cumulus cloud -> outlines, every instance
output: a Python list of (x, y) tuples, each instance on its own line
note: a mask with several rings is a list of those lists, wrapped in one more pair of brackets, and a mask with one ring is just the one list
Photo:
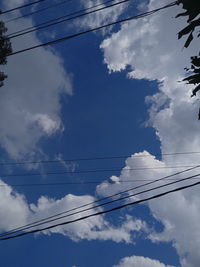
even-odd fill
[[(199, 123), (197, 116), (199, 106), (197, 101), (190, 98), (191, 91), (191, 87), (179, 82), (184, 75), (184, 67), (188, 66), (190, 60), (190, 56), (198, 54), (199, 47), (194, 40), (192, 44), (188, 49), (183, 49), (184, 41), (177, 40), (177, 33), (183, 28), (186, 23), (186, 19), (175, 19), (176, 14), (180, 13), (180, 5), (161, 12), (150, 17), (135, 21), (122, 25), (119, 31), (113, 34), (102, 42), (101, 47), (104, 54), (104, 60), (110, 73), (127, 69), (128, 74), (128, 78), (154, 80), (158, 81), (158, 93), (146, 98), (149, 107), (149, 112), (150, 118), (148, 124), (155, 128), (156, 134), (160, 141), (162, 153), (193, 151), (197, 151), (200, 146), (199, 133)], [(150, 210), (155, 218), (164, 224), (164, 231), (161, 233), (155, 233), (149, 237), (155, 242), (171, 241), (180, 256), (180, 262), (183, 267), (197, 267), (200, 261), (200, 258), (197, 252), (200, 248), (199, 237), (200, 227), (198, 223), (199, 219), (198, 217), (200, 206), (200, 199), (197, 187), (192, 189), (177, 193), (149, 203)], [(199, 159), (198, 154), (189, 155), (163, 156), (161, 160), (158, 160), (151, 155), (144, 158), (135, 158), (134, 155), (126, 161), (126, 166), (122, 171), (120, 176), (114, 178), (114, 182), (104, 183), (97, 187), (98, 194), (107, 194), (119, 191), (119, 186), (123, 180), (146, 179), (148, 173), (148, 179), (155, 179), (174, 172), (174, 170), (156, 169), (141, 173), (124, 171), (132, 166), (148, 167), (160, 166), (167, 167), (175, 165), (198, 165)], [(153, 9), (168, 3), (166, 0), (159, 1), (151, 0), (147, 9)], [(123, 188), (130, 187), (130, 183), (125, 186), (123, 183)], [(147, 151), (142, 154), (146, 155)]]
[[(166, 167), (165, 163), (158, 160), (154, 156), (150, 154), (146, 151), (140, 153), (136, 153), (130, 157), (125, 161), (126, 166), (123, 168), (119, 177), (113, 176), (108, 180), (103, 182), (97, 186), (96, 190), (99, 195), (106, 196), (113, 194), (118, 193), (127, 189), (127, 188), (131, 188), (143, 184), (145, 179), (151, 181), (154, 179), (159, 178), (167, 174), (165, 173), (171, 174), (172, 171), (170, 169), (166, 172)], [(130, 191), (130, 195), (134, 192)], [(142, 171), (139, 169), (142, 167)], [(133, 185), (133, 180), (135, 182)], [(138, 169), (138, 171), (134, 169)]]
[[(78, 196), (70, 194), (67, 195), (61, 199), (54, 199), (43, 196), (39, 197), (37, 204), (28, 203), (23, 195), (18, 193), (5, 183), (0, 180), (0, 215), (1, 219), (0, 224), (0, 230), (3, 232), (17, 227), (22, 226), (34, 221), (34, 222), (39, 220), (83, 205), (95, 201), (94, 197), (88, 195)], [(89, 240), (111, 240), (118, 243), (121, 242), (130, 243), (134, 243), (134, 235), (142, 231), (145, 234), (149, 232), (148, 228), (145, 222), (127, 215), (122, 219), (120, 224), (116, 225), (111, 224), (104, 216), (100, 215), (98, 216), (92, 217), (85, 220), (67, 225), (62, 225), (39, 233), (49, 235), (57, 233), (61, 234), (77, 242), (84, 239)], [(60, 223), (94, 213), (102, 209), (92, 208), (95, 205), (90, 205), (92, 210), (63, 218), (56, 221), (41, 225), (36, 226), (34, 229), (38, 229), (58, 223)], [(72, 211), (62, 215), (67, 215), (76, 211), (74, 211)], [(77, 211), (80, 211), (80, 207)]]
[[(120, 225), (115, 226), (111, 224), (102, 216), (95, 216), (82, 221), (67, 225), (59, 226), (55, 228), (43, 232), (44, 234), (59, 233), (68, 237), (75, 241), (78, 241), (83, 239), (92, 240), (98, 239), (99, 240), (111, 240), (115, 242), (123, 242), (130, 243), (134, 241), (132, 235), (134, 233), (142, 231), (144, 232), (148, 232), (148, 228), (146, 224), (140, 220), (134, 219), (130, 216), (126, 216), (123, 221)], [(76, 196), (71, 194), (67, 194), (64, 198), (58, 200), (52, 199), (42, 196), (38, 201), (37, 205), (31, 204), (31, 209), (34, 214), (34, 218), (47, 217), (51, 214), (59, 213), (64, 210), (68, 210), (84, 205), (84, 204), (93, 202), (95, 199), (91, 196), (87, 195), (81, 196)], [(64, 218), (60, 219), (58, 222), (63, 222), (77, 218), (97, 212), (100, 208), (96, 208), (89, 211), (83, 212), (79, 214)], [(93, 207), (93, 205), (90, 206)]]
[[(164, 231), (160, 233), (154, 232), (149, 235), (149, 239), (153, 242), (171, 242), (179, 254), (181, 262), (183, 267), (196, 266), (199, 259), (199, 255), (196, 249), (199, 245), (199, 234), (200, 229), (198, 221), (199, 221), (200, 208), (199, 201), (199, 188), (194, 188), (166, 196), (157, 200), (153, 200), (148, 203), (152, 216), (164, 225)], [(179, 171), (186, 168), (183, 168), (175, 170), (165, 168), (170, 166), (168, 163), (157, 159), (152, 155), (145, 151), (144, 152), (135, 154), (126, 160), (126, 166), (122, 171), (120, 177), (111, 177), (111, 182), (104, 182), (97, 186), (97, 193), (104, 196), (121, 192), (121, 191), (139, 186), (157, 179), (161, 178)], [(187, 180), (183, 183), (179, 183), (165, 187), (161, 189), (152, 191), (148, 193), (138, 195), (130, 200), (142, 199), (182, 185), (186, 185), (196, 181)], [(127, 194), (131, 195), (150, 188), (168, 183), (175, 182), (167, 179), (159, 182), (130, 191)], [(191, 175), (199, 173), (198, 169), (195, 171), (191, 171), (187, 173), (178, 175), (171, 178), (180, 179)], [(131, 171), (132, 167), (137, 168), (151, 168), (144, 171)]]
[(133, 256), (131, 257), (126, 257), (122, 259), (121, 260), (119, 264), (112, 267), (172, 267), (174, 266), (166, 265), (157, 260), (151, 259), (146, 257), (138, 256)]
[(18, 226), (24, 225), (27, 221), (30, 214), (30, 210), (24, 195), (20, 194), (19, 194), (15, 191), (9, 186), (2, 181), (0, 179), (0, 219), (1, 217), (0, 224), (0, 229), (1, 231), (5, 231), (9, 230)]
[[(97, 27), (104, 24), (115, 21), (127, 8), (129, 5), (128, 1), (127, 3), (126, 3), (102, 10), (95, 13), (93, 13), (86, 17), (81, 18), (76, 25), (80, 27), (85, 29)], [(94, 0), (96, 1), (91, 0), (87, 1), (83, 0), (81, 0), (81, 2), (84, 8), (89, 8), (93, 6), (99, 5), (100, 4), (104, 2), (101, 0)], [(107, 5), (102, 5), (97, 7), (93, 9), (90, 9), (92, 10), (90, 11), (95, 10), (103, 7)], [(111, 3), (109, 3), (109, 5), (114, 3), (119, 1), (115, 1)], [(108, 31), (108, 29), (102, 31), (104, 32), (104, 33)], [(112, 27), (108, 28), (111, 29), (111, 28)]]
[[(8, 57), (8, 63), (4, 70), (8, 77), (4, 85), (1, 89), (0, 112), (0, 146), (4, 148), (8, 155), (14, 159), (19, 159), (26, 156), (33, 157), (40, 152), (39, 141), (44, 137), (48, 137), (64, 129), (61, 119), (61, 108), (60, 99), (63, 94), (72, 95), (72, 88), (70, 75), (65, 71), (61, 57), (52, 49), (48, 48), (41, 48), (25, 53)], [(11, 39), (14, 51), (41, 43), (36, 34), (31, 34)], [(30, 27), (34, 25), (31, 19), (22, 19), (8, 23), (8, 28), (10, 33), (14, 32), (24, 27)], [(7, 8), (11, 6), (11, 1), (3, 2)]]

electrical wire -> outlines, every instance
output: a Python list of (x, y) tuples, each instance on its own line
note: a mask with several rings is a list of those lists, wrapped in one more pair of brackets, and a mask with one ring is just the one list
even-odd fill
[(16, 10), (24, 8), (29, 6), (34, 5), (41, 2), (45, 1), (47, 0), (39, 0), (32, 2), (19, 6), (8, 10), (0, 11), (0, 15), (8, 13)]
[[(75, 162), (82, 161), (91, 161), (102, 160), (121, 159), (125, 159), (129, 157), (133, 158), (137, 158), (152, 157), (151, 153), (147, 155), (127, 155), (115, 156), (97, 157), (79, 158), (64, 159), (56, 160), (50, 160), (32, 161), (13, 162), (0, 162), (0, 166), (14, 165), (18, 165), (37, 164), (42, 164), (57, 163), (68, 162), (72, 162), (77, 161)], [(166, 156), (170, 156), (187, 155), (200, 154), (200, 152), (196, 151), (197, 152), (183, 152), (165, 153), (156, 153), (152, 156), (162, 156), (160, 157)]]
[(49, 9), (54, 8), (61, 5), (72, 1), (73, 0), (67, 0), (51, 5), (48, 6), (34, 11), (20, 16), (10, 19), (4, 22), (7, 23), (18, 20), (19, 19), (26, 17), (31, 16), (38, 13), (43, 12)]
[(164, 6), (147, 12), (134, 16), (133, 16), (123, 19), (113, 22), (96, 27), (88, 30), (73, 34), (57, 39), (43, 43), (37, 45), (13, 52), (7, 55), (8, 56), (10, 56), (23, 53), (34, 49), (46, 46), (55, 44), (71, 39), (82, 35), (108, 27), (118, 24), (126, 22), (137, 19), (151, 15), (159, 11), (176, 5), (177, 3), (177, 1)]
[(101, 211), (91, 214), (85, 216), (60, 223), (42, 228), (33, 230), (27, 232), (23, 232), (15, 235), (9, 236), (4, 237), (0, 238), (1, 241), (15, 238), (43, 231), (47, 230), (60, 226), (66, 225), (80, 221), (96, 216), (106, 214), (114, 211), (119, 210), (126, 207), (131, 206), (149, 201), (155, 199), (165, 196), (172, 193), (176, 192), (193, 187), (199, 185), (200, 185), (200, 182), (198, 182), (191, 184), (176, 188), (153, 196), (139, 200), (128, 203), (123, 204), (107, 210)]
[[(49, 27), (54, 26), (58, 24), (72, 20), (77, 19), (84, 16), (98, 12), (109, 8), (112, 7), (123, 4), (132, 0), (124, 0), (116, 3), (99, 8), (85, 13), (68, 18), (55, 22), (42, 26), (34, 28), (34, 29), (23, 32), (16, 34), (12, 34), (8, 35), (9, 39), (12, 39), (20, 36), (25, 35), (29, 33), (44, 29)], [(102, 5), (105, 4), (109, 2), (113, 2), (115, 0), (110, 0), (105, 2), (101, 4), (98, 5)]]
[(70, 13), (63, 16), (58, 17), (54, 19), (49, 20), (42, 23), (40, 23), (31, 27), (25, 28), (21, 30), (15, 32), (8, 35), (6, 36), (9, 37), (10, 37), (17, 34), (34, 29), (35, 29), (43, 25), (45, 25), (49, 23), (55, 22), (68, 17), (73, 16), (82, 12), (84, 12), (92, 9), (97, 7), (106, 5), (106, 4), (117, 0), (109, 0), (104, 2), (103, 2), (99, 4), (91, 6), (91, 7), (86, 8)]
[(13, 177), (35, 176), (39, 176), (56, 175), (75, 174), (90, 173), (112, 172), (119, 171), (142, 171), (146, 170), (163, 169), (172, 169), (181, 168), (196, 167), (196, 165), (184, 165), (180, 166), (172, 166), (154, 167), (147, 167), (129, 168), (122, 168), (104, 169), (93, 169), (83, 170), (65, 171), (58, 171), (42, 173), (23, 173), (5, 174), (0, 174), (0, 177), (4, 178)]
[[(8, 185), (12, 187), (30, 187), (47, 186), (56, 186), (73, 185), (82, 185), (95, 184), (99, 184), (103, 182), (112, 182), (110, 179), (110, 181), (106, 180), (101, 180), (97, 181), (89, 181), (71, 182), (63, 182), (45, 183), (38, 183), (20, 184), (0, 184), (0, 187), (7, 187)], [(114, 181), (111, 185), (127, 183), (133, 183), (147, 181), (155, 181), (155, 179), (135, 179), (133, 180), (128, 180), (116, 182), (116, 184)], [(165, 179), (168, 180), (177, 181), (181, 179), (177, 179), (173, 178), (175, 179)], [(200, 179), (198, 178), (190, 178), (193, 179)]]
[[(66, 215), (53, 219), (47, 221), (46, 219), (44, 222), (41, 222), (28, 227), (22, 228), (19, 230), (15, 231), (11, 230), (12, 234), (23, 230), (23, 231), (34, 227), (49, 223), (68, 217), (84, 212), (101, 207), (107, 205), (120, 201), (131, 198), (132, 197), (137, 196), (141, 194), (150, 192), (154, 190), (155, 190), (171, 185), (181, 182), (189, 180), (192, 178), (194, 178), (200, 176), (200, 173), (197, 174), (189, 177), (188, 177), (177, 180), (178, 181), (171, 182), (167, 184), (162, 185), (139, 192), (126, 196), (116, 199), (91, 207)], [(2, 233), (2, 236), (8, 235), (9, 234)], [(1, 234), (0, 236), (1, 238)]]
[[(9, 234), (27, 228), (27, 227), (35, 225), (41, 222), (45, 222), (50, 219), (55, 218), (57, 218), (54, 220), (57, 220), (58, 216), (69, 213), (69, 212), (77, 210), (100, 202), (115, 197), (132, 191), (143, 187), (149, 185), (153, 184), (157, 182), (162, 181), (168, 178), (193, 170), (200, 167), (200, 165), (197, 166), (193, 168), (187, 169), (183, 171), (178, 172), (155, 180), (151, 182), (146, 183), (132, 188), (127, 189), (100, 199), (94, 201), (89, 203), (84, 204), (78, 207), (73, 208), (69, 210), (47, 217), (31, 223), (25, 225), (11, 230), (7, 232), (1, 234), (0, 236)], [(189, 179), (193, 177), (193, 178), (199, 175), (198, 173), (197, 175), (191, 176), (190, 175)], [(95, 206), (91, 207), (94, 208), (94, 207)]]

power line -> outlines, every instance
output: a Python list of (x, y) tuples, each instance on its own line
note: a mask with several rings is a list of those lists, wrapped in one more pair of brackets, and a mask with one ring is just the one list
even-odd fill
[(35, 14), (38, 13), (42, 12), (47, 10), (61, 5), (72, 1), (73, 0), (66, 0), (52, 5), (50, 5), (44, 8), (40, 9), (37, 10), (23, 15), (21, 16), (16, 17), (12, 19), (5, 21), (5, 23), (7, 23), (17, 20), (21, 18), (27, 17)]
[[(126, 196), (116, 199), (91, 207), (66, 215), (54, 219), (48, 220), (46, 220), (37, 224), (32, 224), (32, 225), (28, 227), (20, 228), (20, 230), (16, 230), (16, 231), (11, 230), (12, 234), (20, 231), (25, 230), (38, 226), (60, 220), (61, 219), (75, 215), (94, 209), (107, 205), (120, 201), (142, 194), (150, 192), (157, 189), (161, 189), (161, 188), (175, 184), (181, 182), (189, 180), (192, 178), (194, 178), (200, 176), (200, 173), (189, 177), (183, 178), (179, 180), (162, 185), (139, 192)], [(3, 236), (8, 235), (8, 233), (2, 233), (2, 235), (0, 235), (0, 237)], [(11, 234), (10, 232), (9, 235)]]
[[(29, 227), (29, 226), (37, 224), (41, 222), (43, 222), (53, 218), (55, 218), (61, 215), (69, 213), (69, 212), (77, 210), (100, 202), (115, 197), (129, 192), (143, 187), (149, 185), (153, 184), (157, 182), (162, 181), (168, 178), (193, 170), (200, 167), (200, 165), (198, 165), (198, 166), (181, 171), (155, 180), (151, 182), (146, 183), (135, 187), (131, 188), (125, 190), (108, 196), (91, 202), (86, 204), (84, 204), (78, 207), (73, 208), (69, 210), (47, 217), (31, 223), (25, 225), (14, 229), (4, 233), (0, 235), (6, 235), (11, 232), (20, 230), (23, 228)], [(55, 220), (57, 220), (56, 218)]]
[[(95, 184), (99, 184), (105, 182), (113, 182), (110, 180), (111, 181), (105, 180), (101, 180), (97, 181), (88, 181), (70, 182), (63, 182), (45, 183), (37, 183), (19, 184), (0, 184), (0, 187), (5, 187), (9, 186), (14, 187), (29, 187), (52, 186), (56, 186), (73, 185), (82, 185)], [(155, 181), (155, 179), (136, 179), (132, 180), (129, 180), (114, 182), (110, 185), (118, 184), (129, 183), (141, 182), (146, 181)], [(175, 179), (166, 179), (168, 182), (168, 180), (177, 181), (181, 179), (176, 178), (178, 179), (173, 178)], [(198, 178), (190, 178), (193, 179), (200, 179)]]
[(47, 0), (38, 0), (36, 1), (22, 5), (8, 10), (2, 11), (0, 11), (0, 15), (3, 14), (7, 13), (20, 9), (33, 5), (34, 5), (41, 2), (45, 1)]
[(176, 188), (150, 197), (135, 201), (121, 205), (118, 206), (110, 209), (108, 210), (101, 211), (88, 215), (75, 219), (68, 221), (45, 227), (44, 228), (32, 230), (27, 232), (23, 232), (13, 236), (9, 236), (1, 238), (0, 239), (1, 241), (15, 238), (34, 233), (39, 232), (60, 226), (61, 226), (84, 220), (89, 218), (92, 217), (109, 213), (126, 207), (135, 205), (149, 201), (155, 199), (162, 197), (171, 193), (177, 192), (182, 190), (196, 186), (200, 184), (200, 182), (197, 182), (192, 184)]
[(4, 22), (7, 23), (18, 20), (18, 19), (30, 16), (35, 14), (38, 13), (42, 12), (47, 10), (58, 6), (69, 2), (73, 0), (67, 0), (51, 5), (48, 6), (37, 10), (23, 15), (10, 19)]
[(173, 3), (164, 6), (160, 8), (149, 11), (135, 16), (133, 16), (123, 19), (96, 27), (88, 30), (73, 34), (57, 39), (43, 43), (27, 48), (8, 54), (7, 56), (10, 56), (18, 54), (35, 49), (37, 48), (46, 46), (59, 43), (88, 33), (102, 29), (108, 27), (121, 23), (122, 23), (136, 19), (137, 19), (151, 15), (159, 11), (176, 5), (177, 4), (177, 0), (176, 2), (171, 2)]
[(40, 23), (31, 27), (26, 28), (22, 30), (17, 31), (6, 36), (9, 37), (10, 37), (17, 34), (22, 32), (31, 30), (39, 27), (43, 25), (45, 25), (52, 22), (58, 21), (65, 18), (72, 16), (73, 16), (82, 12), (84, 12), (92, 9), (106, 4), (110, 2), (117, 1), (115, 0), (108, 0), (108, 1), (86, 8), (70, 13), (63, 16), (58, 17), (54, 19), (52, 19), (42, 23)]
[[(23, 30), (23, 32), (15, 34), (16, 33), (10, 34), (8, 35), (9, 39), (15, 38), (20, 36), (25, 35), (29, 33), (34, 32), (38, 30), (44, 29), (58, 24), (68, 21), (82, 17), (87, 15), (101, 11), (105, 9), (119, 5), (128, 2), (132, 0), (124, 0), (107, 6), (102, 7), (98, 9), (93, 10), (85, 13), (68, 18), (60, 20), (59, 19), (63, 18), (62, 17), (55, 19), (59, 21), (48, 24), (47, 24), (48, 22), (44, 23), (48, 25), (41, 26), (37, 26), (33, 27), (30, 28), (35, 28), (27, 31)], [(107, 4), (107, 3), (115, 1), (116, 0), (110, 0), (98, 5), (95, 6), (101, 6)], [(96, 7), (94, 6), (87, 9), (84, 10), (86, 10)], [(67, 15), (63, 17), (65, 17), (71, 15)], [(80, 11), (77, 12), (80, 13)], [(75, 13), (77, 13), (76, 11)]]
[(58, 175), (73, 174), (92, 173), (108, 172), (121, 171), (140, 171), (158, 169), (170, 169), (181, 168), (196, 167), (196, 165), (181, 165), (179, 166), (172, 166), (154, 167), (146, 167), (130, 168), (126, 168), (120, 167), (122, 168), (104, 169), (92, 169), (84, 170), (66, 171), (60, 171), (41, 173), (32, 173), (6, 174), (0, 174), (0, 177), (5, 178), (11, 177), (28, 176), (37, 176)]
[[(37, 164), (59, 163), (65, 162), (84, 161), (90, 161), (103, 160), (118, 159), (122, 159), (130, 157), (135, 158), (152, 157), (150, 154), (148, 155), (129, 155), (113, 156), (97, 157), (79, 158), (64, 159), (56, 160), (50, 160), (32, 161), (13, 162), (0, 162), (0, 166), (15, 165)], [(153, 156), (161, 156), (161, 157), (166, 156), (172, 156), (185, 155), (200, 154), (200, 152), (196, 151), (197, 152), (183, 152), (165, 153), (155, 153)]]

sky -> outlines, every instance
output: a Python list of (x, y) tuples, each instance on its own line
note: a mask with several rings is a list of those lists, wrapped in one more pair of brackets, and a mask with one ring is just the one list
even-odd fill
[[(188, 49), (183, 49), (184, 40), (177, 40), (177, 34), (186, 24), (186, 18), (174, 18), (178, 13), (182, 12), (181, 6), (174, 6), (150, 16), (80, 36), (52, 46), (43, 47), (8, 57), (8, 64), (2, 68), (9, 76), (1, 88), (0, 109), (0, 158), (1, 162), (0, 181), (0, 229), (2, 233), (27, 224), (97, 200), (111, 195), (130, 196), (134, 191), (123, 194), (119, 193), (134, 186), (142, 185), (146, 179), (157, 179), (199, 164), (199, 153), (165, 155), (169, 153), (192, 152), (200, 152), (199, 123), (197, 117), (199, 106), (198, 98), (190, 98), (192, 88), (181, 81), (185, 74), (184, 68), (188, 66), (192, 55), (197, 55), (198, 49), (195, 39)], [(56, 227), (36, 233), (0, 242), (0, 254), (2, 266), (7, 267), (91, 267), (95, 266), (112, 267), (199, 267), (200, 231), (200, 207), (199, 186), (110, 213), (89, 218), (78, 222)], [(157, 8), (170, 3), (168, 0), (153, 1), (133, 0), (127, 3), (84, 17), (25, 35), (11, 39), (13, 51), (15, 51), (98, 26), (122, 18)], [(8, 34), (101, 2), (100, 0), (87, 1), (83, 0), (75, 0), (42, 12), (7, 23)], [(59, 2), (47, 0), (39, 4), (1, 16), (4, 21)], [(135, 200), (139, 200), (184, 185), (190, 184), (191, 180), (148, 193), (144, 193), (119, 202), (123, 204)], [(95, 207), (93, 203), (89, 211), (66, 218), (58, 219), (59, 223), (113, 207), (120, 203), (116, 203), (105, 207)], [(2, 0), (0, 5), (3, 11), (32, 1), (16, 0)], [(198, 167), (192, 171), (176, 176), (180, 178), (198, 174)], [(55, 163), (4, 164), (9, 163), (56, 161)], [(43, 184), (54, 183), (54, 185), (30, 186), (38, 183)], [(147, 190), (153, 186), (144, 186)], [(160, 181), (155, 186), (164, 184)]]

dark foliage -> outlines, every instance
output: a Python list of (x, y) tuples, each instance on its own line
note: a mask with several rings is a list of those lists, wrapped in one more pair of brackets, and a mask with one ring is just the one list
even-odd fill
[(199, 0), (178, 0), (177, 2), (178, 4), (182, 4), (183, 5), (183, 9), (187, 10), (183, 13), (178, 14), (176, 17), (184, 16), (188, 16), (188, 21), (186, 22), (190, 22), (198, 16), (200, 12), (200, 5)]
[[(5, 65), (7, 62), (7, 55), (11, 53), (12, 53), (12, 49), (10, 41), (6, 36), (7, 28), (5, 26), (4, 22), (0, 21), (0, 65)], [(0, 87), (3, 86), (3, 82), (7, 77), (8, 76), (3, 73), (4, 72), (0, 72)]]
[[(199, 29), (200, 25), (200, 18), (196, 18), (200, 15), (200, 0), (179, 0), (178, 3), (183, 5), (183, 9), (187, 10), (183, 13), (178, 14), (176, 17), (184, 16), (188, 16), (188, 25), (178, 33), (178, 37), (179, 39), (183, 37), (184, 36), (188, 36), (184, 46), (186, 49), (194, 39), (194, 35), (195, 31), (197, 33), (196, 38), (200, 37), (200, 33)], [(199, 55), (191, 57), (191, 67), (185, 69), (188, 71), (193, 74), (183, 79), (189, 83), (187, 84), (192, 84), (196, 87), (193, 89), (192, 96), (196, 96), (197, 92), (200, 91), (200, 52)], [(199, 115), (199, 120), (200, 118), (200, 113)]]

